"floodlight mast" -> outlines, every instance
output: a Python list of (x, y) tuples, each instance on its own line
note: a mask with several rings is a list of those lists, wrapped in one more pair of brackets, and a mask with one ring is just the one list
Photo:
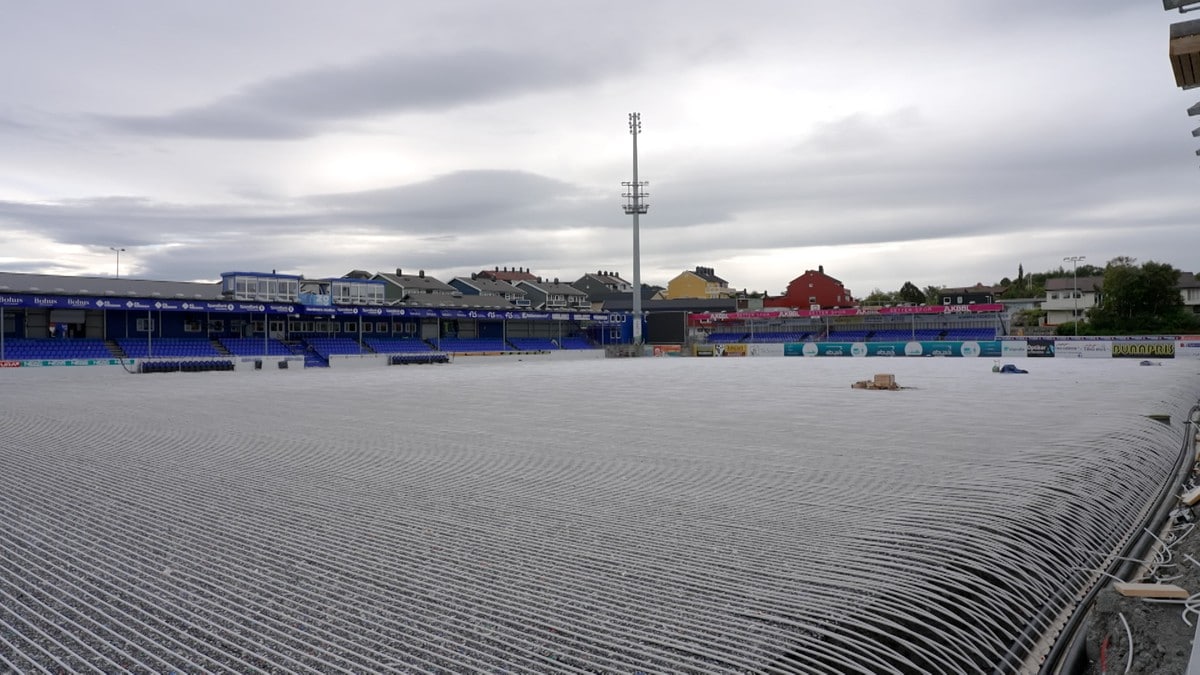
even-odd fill
[(632, 341), (635, 348), (635, 354), (639, 353), (642, 342), (642, 300), (640, 276), (640, 246), (639, 215), (647, 212), (649, 206), (642, 200), (649, 195), (641, 190), (648, 182), (639, 181), (638, 170), (637, 138), (641, 131), (640, 113), (634, 112), (628, 115), (630, 132), (632, 137), (632, 181), (621, 183), (629, 190), (621, 195), (627, 199), (623, 210), (633, 218), (633, 274), (632, 312), (633, 316)]

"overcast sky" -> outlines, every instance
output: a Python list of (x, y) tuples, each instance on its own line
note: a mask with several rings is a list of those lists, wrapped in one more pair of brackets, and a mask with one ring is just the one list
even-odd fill
[(528, 267), (536, 275), (574, 280), (587, 271), (613, 270), (632, 280), (632, 221), (622, 210), (621, 183), (633, 177), (627, 112), (641, 112), (640, 178), (649, 181), (649, 212), (641, 218), (642, 281), (663, 284), (686, 268), (710, 266), (733, 287), (780, 293), (791, 279), (820, 265), (859, 296), (904, 284), (961, 286), (1055, 268), (1073, 254), (1099, 265), (1120, 254), (1200, 272), (1200, 163), (1186, 110), (1199, 96), (1176, 89), (1167, 55), (1169, 24), (1189, 17), (1163, 11), (1159, 0), (1008, 0), (987, 3), (935, 0), (898, 3), (650, 1), (271, 1), (51, 0), (8, 4), (0, 35), (0, 271), (102, 276), (115, 274), (118, 247), (122, 277), (215, 281), (223, 271), (283, 271), (318, 277), (401, 268), (447, 279), (491, 267)]

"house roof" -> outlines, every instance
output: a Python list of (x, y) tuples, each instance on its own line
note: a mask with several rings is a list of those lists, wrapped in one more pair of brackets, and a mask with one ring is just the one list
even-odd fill
[(223, 299), (220, 282), (188, 282), (147, 280), (111, 277), (81, 277), (5, 272), (0, 272), (0, 292), (89, 296), (107, 296), (180, 298), (195, 299)]
[(534, 281), (538, 278), (529, 272), (528, 268), (517, 268), (510, 270), (506, 268), (504, 269), (496, 268), (492, 270), (484, 270), (478, 273), (478, 276), (489, 278), (512, 283), (519, 281)]
[(599, 271), (595, 273), (585, 273), (580, 280), (590, 278), (606, 285), (630, 286), (632, 284), (620, 277), (619, 273), (613, 272)]
[(513, 304), (500, 296), (488, 295), (475, 295), (457, 296), (438, 293), (409, 295), (402, 300), (391, 302), (390, 305), (400, 307), (433, 307), (498, 309), (511, 310), (516, 308)]
[(426, 292), (430, 291), (449, 294), (455, 292), (455, 288), (435, 278), (429, 276), (383, 273), (376, 273), (375, 278), (382, 279), (406, 290), (414, 290), (419, 289)]
[(995, 286), (985, 285), (980, 282), (972, 286), (960, 287), (947, 287), (941, 289), (940, 293), (988, 293), (995, 294), (1003, 291), (1005, 287), (999, 286)]
[(711, 267), (696, 266), (695, 270), (689, 271), (693, 274), (710, 283), (714, 283), (727, 284), (727, 281), (717, 276)]
[[(1044, 288), (1048, 291), (1056, 291), (1069, 290), (1073, 288), (1073, 279), (1070, 277), (1058, 277), (1045, 280)], [(1103, 282), (1103, 276), (1089, 276), (1087, 277), (1078, 277), (1078, 284), (1077, 288), (1084, 291), (1098, 290), (1102, 288)]]
[(547, 281), (537, 281), (536, 279), (533, 281), (522, 280), (522, 284), (527, 284), (547, 294), (561, 294), (567, 296), (572, 296), (587, 297), (584, 292), (567, 283)]
[(843, 282), (838, 279), (831, 276), (824, 272), (822, 268), (817, 270), (807, 270), (801, 275), (792, 280), (792, 283), (799, 281), (810, 275), (818, 275), (826, 279), (835, 283), (840, 286), (844, 286)]
[(482, 293), (514, 294), (523, 296), (527, 293), (522, 289), (512, 284), (484, 277), (477, 277), (473, 279), (469, 277), (455, 277), (454, 280), (476, 289)]
[(1177, 284), (1177, 288), (1200, 288), (1200, 279), (1197, 278), (1194, 273), (1188, 272), (1180, 272)]

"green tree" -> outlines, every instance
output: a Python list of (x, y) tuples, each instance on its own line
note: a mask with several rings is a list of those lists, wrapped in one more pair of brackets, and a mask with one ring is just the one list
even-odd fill
[(925, 302), (926, 294), (917, 286), (910, 281), (906, 281), (903, 286), (899, 289), (897, 295), (902, 302), (913, 304), (921, 304)]
[(878, 305), (893, 304), (895, 301), (894, 293), (882, 291), (877, 286), (869, 295), (862, 299), (862, 303), (868, 305)]
[(1138, 267), (1134, 258), (1122, 256), (1113, 259), (1104, 267), (1102, 291), (1099, 305), (1089, 312), (1088, 319), (1094, 333), (1157, 333), (1194, 328), (1196, 319), (1186, 311), (1178, 289), (1179, 271), (1169, 264), (1149, 261)]
[(935, 305), (940, 304), (940, 294), (942, 290), (942, 287), (934, 285), (929, 285), (924, 290), (925, 300), (925, 304), (930, 305)]

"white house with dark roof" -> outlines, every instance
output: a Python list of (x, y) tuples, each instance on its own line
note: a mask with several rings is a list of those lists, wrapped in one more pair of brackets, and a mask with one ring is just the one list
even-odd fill
[(427, 276), (422, 269), (416, 275), (404, 274), (401, 268), (397, 268), (395, 274), (387, 273), (376, 273), (373, 278), (386, 282), (385, 291), (385, 298), (388, 303), (399, 302), (411, 297), (432, 296), (440, 295), (451, 296), (459, 292), (454, 287), (431, 276)]
[(456, 277), (448, 283), (460, 292), (465, 298), (476, 297), (498, 297), (502, 299), (516, 307), (526, 308), (531, 304), (524, 290), (507, 282), (472, 274), (472, 277)]
[(566, 311), (589, 310), (591, 306), (585, 293), (569, 284), (561, 282), (557, 279), (552, 281), (544, 280), (529, 281), (525, 280), (517, 282), (517, 287), (525, 291), (533, 309), (540, 310), (561, 310)]
[(1082, 319), (1086, 318), (1086, 312), (1098, 304), (1103, 282), (1103, 276), (1088, 276), (1084, 277), (1063, 277), (1047, 279), (1044, 286), (1046, 294), (1040, 308), (1046, 311), (1046, 324), (1052, 326), (1073, 321), (1075, 317)]

